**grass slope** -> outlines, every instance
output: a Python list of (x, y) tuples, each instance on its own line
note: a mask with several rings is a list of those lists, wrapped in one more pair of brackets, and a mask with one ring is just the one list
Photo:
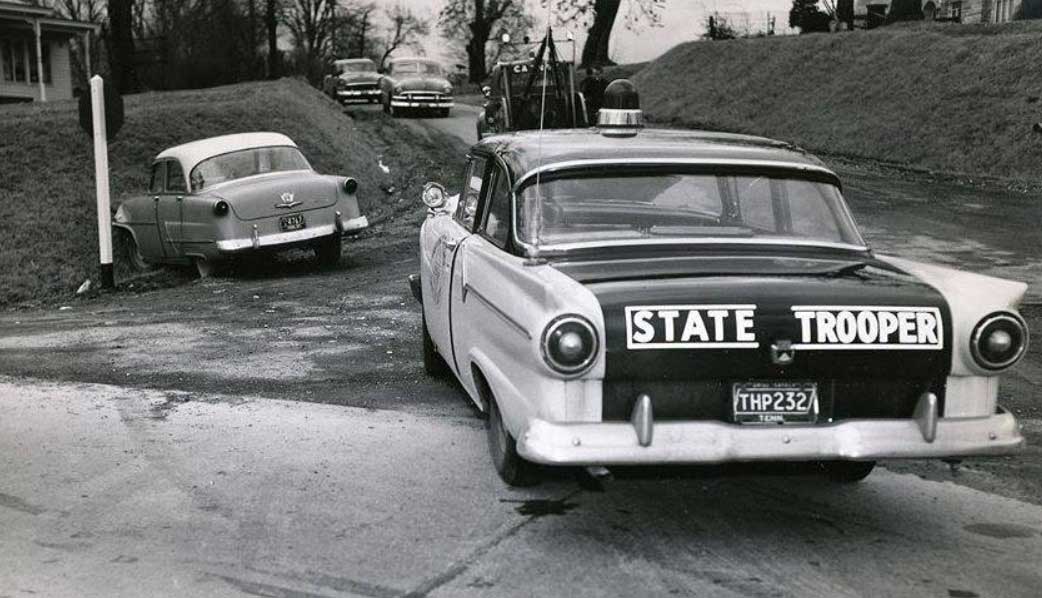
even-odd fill
[(649, 119), (660, 123), (758, 134), (788, 140), (816, 151), (895, 162), (917, 167), (946, 171), (1042, 179), (1042, 135), (1032, 131), (1032, 123), (1042, 120), (1042, 22), (1021, 22), (1003, 26), (974, 27), (921, 24), (839, 34), (688, 43), (676, 47), (635, 75)]
[[(415, 208), (414, 195), (401, 196), (415, 191), (420, 174), (430, 170), (439, 148), (425, 146), (404, 128), (378, 113), (359, 114), (356, 121), (344, 115), (339, 106), (301, 81), (285, 80), (235, 85), (199, 91), (149, 93), (125, 97), (126, 124), (109, 147), (113, 206), (119, 205), (119, 198), (142, 192), (147, 186), (150, 160), (166, 147), (201, 138), (230, 133), (264, 130), (283, 132), (295, 140), (319, 173), (351, 175), (360, 181), (360, 203), (371, 221), (379, 221), (395, 211)], [(96, 279), (98, 247), (93, 172), (93, 153), (90, 138), (78, 127), (76, 104), (71, 102), (6, 107), (0, 110), (0, 273), (0, 306), (70, 295), (87, 277)], [(380, 155), (393, 172), (386, 176), (376, 165)], [(396, 193), (383, 191), (393, 185)]]

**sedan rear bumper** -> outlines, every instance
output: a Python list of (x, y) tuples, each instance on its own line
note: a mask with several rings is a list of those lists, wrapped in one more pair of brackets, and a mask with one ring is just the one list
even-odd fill
[(988, 418), (937, 418), (934, 440), (926, 440), (921, 424), (914, 419), (852, 420), (828, 424), (794, 426), (754, 426), (705, 421), (653, 423), (647, 446), (641, 446), (638, 423), (554, 423), (539, 419), (531, 419), (518, 436), (517, 450), (525, 459), (539, 463), (557, 465), (703, 464), (748, 461), (871, 460), (893, 458), (942, 458), (1015, 453), (1024, 443), (1019, 425), (1010, 413), (1002, 411)]
[(329, 236), (337, 232), (335, 224), (329, 224), (293, 231), (259, 235), (255, 230), (253, 237), (217, 240), (217, 249), (222, 252), (234, 252), (267, 248), (296, 244), (302, 242)]

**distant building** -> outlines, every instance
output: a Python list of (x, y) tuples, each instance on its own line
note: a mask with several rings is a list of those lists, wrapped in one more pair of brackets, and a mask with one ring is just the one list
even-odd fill
[[(924, 18), (928, 20), (950, 21), (962, 23), (1003, 23), (1025, 18), (1042, 18), (1042, 0), (921, 0), (920, 4)], [(865, 22), (869, 27), (881, 24), (890, 8), (891, 0), (855, 0), (855, 20)]]
[(53, 10), (18, 2), (0, 1), (0, 102), (25, 101), (47, 101), (73, 98), (73, 88), (70, 52), (71, 40), (78, 36), (83, 40), (85, 52), (89, 57), (91, 36), (98, 33), (100, 26), (93, 23), (85, 23), (62, 18)]

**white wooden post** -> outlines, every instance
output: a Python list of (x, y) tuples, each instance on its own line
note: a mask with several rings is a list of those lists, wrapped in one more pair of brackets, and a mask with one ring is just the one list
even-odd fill
[(41, 103), (47, 101), (46, 87), (44, 77), (41, 36), (41, 31), (40, 24), (38, 19), (34, 19), (33, 24), (35, 41), (36, 57), (36, 64), (38, 79), (40, 98)]
[(90, 78), (91, 103), (92, 107), (98, 225), (101, 277), (102, 288), (114, 288), (114, 283), (110, 204), (110, 189), (104, 92), (104, 81), (98, 74)]

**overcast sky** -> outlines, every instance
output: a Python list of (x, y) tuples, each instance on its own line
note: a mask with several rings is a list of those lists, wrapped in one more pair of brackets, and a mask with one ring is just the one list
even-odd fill
[[(787, 29), (787, 16), (792, 0), (665, 0), (661, 27), (651, 28), (644, 26), (635, 31), (626, 30), (623, 17), (627, 11), (630, 0), (623, 0), (620, 14), (614, 30), (611, 45), (612, 58), (619, 63), (637, 62), (653, 59), (677, 44), (697, 38), (703, 34), (706, 15), (715, 12), (723, 13), (734, 24), (740, 25), (747, 20), (753, 29), (762, 29), (768, 14), (776, 16), (777, 33), (785, 33)], [(419, 15), (434, 19), (445, 0), (380, 0), (381, 4), (398, 1), (411, 8)], [(434, 33), (424, 44), (428, 54), (440, 58), (447, 58), (441, 51), (445, 43)], [(538, 20), (540, 29), (545, 26), (548, 14), (547, 8), (542, 6), (539, 0), (527, 0)], [(584, 37), (577, 27), (576, 33), (581, 45)]]

